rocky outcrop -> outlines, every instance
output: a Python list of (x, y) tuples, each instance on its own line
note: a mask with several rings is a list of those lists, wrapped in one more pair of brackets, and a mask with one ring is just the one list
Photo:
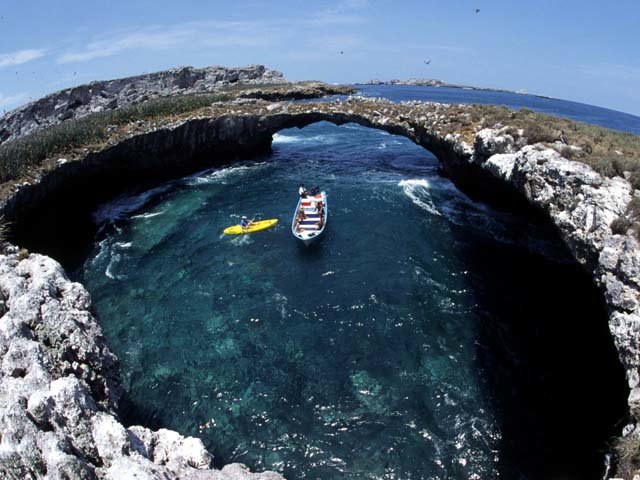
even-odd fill
[(82, 117), (92, 113), (140, 103), (152, 98), (181, 94), (204, 93), (214, 92), (225, 86), (240, 84), (263, 84), (286, 83), (282, 73), (258, 64), (240, 68), (208, 67), (199, 69), (191, 67), (181, 67), (153, 73), (106, 81), (98, 81), (56, 92), (10, 112), (0, 119), (0, 143), (23, 136), (37, 130), (69, 119)]
[(477, 138), (491, 139), (492, 144), (483, 141), (483, 146), (487, 148), (483, 155), (474, 154), (472, 161), (480, 164), (482, 168), (511, 185), (533, 205), (547, 213), (560, 232), (565, 242), (570, 248), (575, 258), (591, 272), (595, 281), (603, 292), (610, 316), (609, 327), (621, 361), (624, 365), (630, 390), (629, 405), (632, 416), (637, 421), (640, 417), (640, 380), (638, 376), (640, 361), (640, 348), (638, 344), (640, 337), (640, 251), (638, 243), (633, 234), (620, 235), (612, 233), (611, 224), (625, 213), (628, 204), (636, 194), (628, 182), (621, 178), (604, 178), (584, 164), (564, 159), (555, 150), (533, 146), (527, 146), (513, 153), (504, 153), (498, 146), (509, 142), (496, 130), (482, 133)]
[[(411, 102), (396, 104), (380, 99), (351, 98), (346, 101), (311, 103), (248, 101), (212, 105), (195, 113), (154, 123), (143, 122), (111, 139), (100, 149), (60, 162), (52, 159), (36, 178), (27, 183), (16, 184), (11, 196), (2, 199), (0, 207), (9, 218), (16, 222), (40, 205), (52, 201), (75, 177), (92, 187), (98, 186), (110, 172), (115, 187), (157, 171), (182, 171), (215, 164), (221, 159), (266, 150), (273, 134), (285, 128), (302, 127), (321, 120), (341, 124), (351, 122), (405, 136), (434, 153), (442, 163), (443, 170), (459, 186), (476, 197), (510, 206), (518, 204), (535, 208), (549, 217), (577, 261), (588, 270), (601, 290), (609, 312), (609, 327), (621, 361), (625, 368), (630, 391), (629, 404), (633, 424), (640, 418), (640, 249), (632, 232), (616, 233), (611, 228), (613, 221), (622, 216), (636, 193), (624, 178), (604, 178), (585, 164), (564, 158), (557, 151), (542, 144), (528, 145), (516, 129), (503, 125), (484, 128), (462, 123), (473, 107)], [(153, 445), (163, 444), (147, 430), (128, 429), (124, 434), (109, 416), (108, 394), (78, 401), (84, 406), (70, 409), (97, 409), (79, 435), (66, 434), (69, 455), (77, 450), (84, 462), (73, 468), (93, 468), (97, 475), (106, 475), (110, 468), (128, 468), (129, 463), (143, 458), (151, 465), (183, 465), (182, 460), (157, 460)], [(3, 356), (7, 356), (11, 347), (47, 361), (69, 378), (61, 384), (43, 383), (41, 397), (57, 399), (58, 391), (72, 392), (67, 397), (83, 399), (81, 392), (117, 391), (107, 369), (94, 375), (87, 361), (58, 365), (67, 357), (41, 354), (49, 347), (35, 336), (28, 347), (21, 337), (11, 337)], [(45, 431), (56, 424), (49, 419), (48, 401), (25, 400), (13, 396), (13, 401), (4, 404), (3, 418), (12, 418), (24, 409), (27, 420)], [(107, 433), (85, 450), (79, 450), (94, 428), (104, 428)], [(26, 368), (18, 364), (8, 367), (4, 378), (13, 383)], [(10, 257), (7, 269), (19, 276), (23, 269), (14, 257)], [(200, 466), (205, 458), (194, 453), (186, 463)], [(21, 452), (20, 440), (11, 440), (11, 452)], [(16, 335), (31, 335), (29, 328), (15, 327)], [(454, 107), (457, 120), (453, 127), (451, 121)], [(624, 431), (632, 436), (634, 427), (630, 425)], [(96, 354), (90, 357), (99, 364), (102, 358)], [(9, 311), (2, 320), (15, 308), (9, 299)], [(21, 358), (21, 353), (12, 353), (9, 358)], [(49, 295), (58, 295), (55, 289), (48, 289)], [(111, 362), (105, 352), (103, 361)], [(183, 467), (174, 466), (173, 474)]]
[(121, 393), (115, 357), (105, 343), (100, 327), (92, 314), (90, 296), (80, 284), (69, 281), (60, 265), (50, 258), (40, 255), (28, 255), (11, 247), (0, 258), (0, 452), (0, 477), (25, 479), (36, 478), (119, 479), (128, 478), (151, 479), (254, 479), (275, 480), (283, 478), (275, 473), (252, 474), (242, 465), (230, 465), (219, 471), (212, 469), (212, 457), (199, 439), (184, 436), (169, 430), (152, 431), (140, 426), (124, 427), (114, 413)]

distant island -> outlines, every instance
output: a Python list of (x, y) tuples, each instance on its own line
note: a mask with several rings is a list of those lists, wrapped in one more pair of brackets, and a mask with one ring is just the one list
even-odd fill
[(529, 94), (525, 89), (513, 90), (493, 88), (488, 88), (472, 86), (461, 84), (447, 83), (437, 79), (419, 78), (411, 78), (403, 80), (397, 79), (393, 79), (386, 81), (375, 79), (370, 80), (360, 84), (363, 85), (385, 85), (408, 86), (418, 86), (441, 87), (456, 88), (468, 90), (491, 91), (520, 94)]

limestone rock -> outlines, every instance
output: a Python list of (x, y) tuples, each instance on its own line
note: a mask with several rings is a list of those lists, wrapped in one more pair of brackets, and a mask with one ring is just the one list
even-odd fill
[(0, 296), (3, 300), (0, 330), (0, 478), (90, 479), (167, 479), (188, 478), (195, 472), (204, 472), (202, 478), (282, 478), (279, 474), (258, 475), (242, 470), (242, 477), (225, 476), (224, 472), (211, 470), (212, 458), (200, 440), (163, 429), (157, 432), (138, 426), (125, 429), (114, 413), (120, 393), (115, 357), (106, 346), (100, 327), (90, 311), (91, 304), (89, 295), (80, 284), (70, 282), (57, 262), (41, 255), (18, 256), (17, 249), (8, 248), (6, 255), (0, 255)]
[(515, 142), (513, 137), (508, 134), (499, 132), (498, 130), (486, 128), (480, 131), (476, 134), (474, 145), (476, 155), (484, 159), (496, 154), (512, 153), (514, 150), (514, 146)]
[[(211, 151), (212, 145), (238, 153), (270, 146), (271, 135), (279, 130), (325, 120), (337, 123), (355, 122), (405, 136), (435, 153), (452, 179), (484, 193), (502, 189), (546, 214), (577, 261), (589, 271), (602, 292), (609, 312), (609, 327), (630, 386), (629, 407), (636, 422), (640, 417), (640, 249), (634, 236), (614, 234), (610, 225), (624, 214), (635, 193), (625, 178), (605, 178), (584, 164), (563, 158), (556, 150), (539, 145), (527, 146), (507, 133), (509, 128), (479, 130), (471, 145), (448, 127), (448, 105), (407, 102), (400, 105), (384, 100), (351, 98), (343, 102), (305, 103), (239, 102), (215, 106), (220, 113), (210, 118), (190, 118), (151, 127), (145, 121), (135, 126), (136, 133), (119, 144), (126, 151), (146, 152), (155, 159), (180, 147), (180, 161)], [(15, 250), (0, 257), (0, 429), (0, 465), (7, 465), (18, 478), (56, 470), (74, 472), (71, 477), (117, 478), (125, 472), (135, 472), (141, 478), (281, 478), (275, 473), (252, 474), (241, 466), (228, 466), (221, 471), (210, 470), (211, 458), (200, 441), (165, 430), (156, 432), (137, 426), (122, 429), (114, 413), (120, 394), (116, 361), (106, 345), (97, 322), (90, 312), (90, 298), (82, 286), (68, 281), (57, 262), (36, 254), (20, 260)], [(56, 116), (72, 107), (76, 113), (96, 105), (104, 107), (117, 91), (118, 104), (138, 98), (239, 81), (247, 74), (264, 80), (267, 71), (198, 73), (187, 69), (173, 71), (165, 77), (139, 77), (97, 84), (71, 91), (56, 99)], [(32, 200), (40, 188), (56, 191), (49, 176), (23, 186), (12, 196), (13, 205)], [(157, 162), (138, 156), (139, 173), (159, 167)], [(26, 113), (20, 120), (20, 130), (30, 131), (38, 123)], [(91, 163), (107, 162), (111, 150), (90, 154)], [(167, 84), (161, 88), (155, 83), (158, 78)], [(0, 124), (0, 132), (7, 131), (7, 124)], [(46, 103), (39, 104), (46, 114)]]
[(274, 84), (286, 82), (281, 72), (269, 69), (261, 65), (251, 65), (246, 67), (230, 68), (215, 66), (198, 69), (191, 67), (179, 67), (164, 71), (113, 80), (95, 82), (56, 92), (10, 112), (0, 119), (0, 143), (23, 136), (32, 132), (72, 118), (80, 118), (90, 113), (107, 110), (142, 102), (151, 98), (180, 94), (204, 93), (213, 92), (226, 85), (235, 84)]

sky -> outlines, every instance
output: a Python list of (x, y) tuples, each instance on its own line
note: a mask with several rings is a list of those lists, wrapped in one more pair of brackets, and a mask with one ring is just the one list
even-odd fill
[(588, 0), (444, 0), (438, 1), (366, 0), (268, 1), (246, 0), (173, 1), (155, 0), (101, 1), (87, 0), (0, 0), (0, 114), (48, 93), (95, 80), (110, 79), (185, 65), (200, 67), (211, 65), (240, 66), (259, 63), (282, 71), (289, 80), (311, 79), (342, 83), (415, 77), (439, 79), (451, 83), (518, 90), (591, 104), (640, 115), (640, 0), (618, 0), (611, 2)]

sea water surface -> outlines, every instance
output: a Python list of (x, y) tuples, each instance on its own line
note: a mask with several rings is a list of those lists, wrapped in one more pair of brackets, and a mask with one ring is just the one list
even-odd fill
[[(351, 124), (339, 127), (322, 122), (299, 130), (284, 130), (275, 135), (272, 155), (200, 173), (143, 191), (130, 192), (100, 207), (93, 216), (102, 229), (92, 252), (76, 275), (89, 289), (109, 343), (119, 358), (127, 399), (123, 416), (132, 423), (171, 428), (203, 439), (219, 465), (240, 461), (255, 469), (274, 469), (291, 479), (386, 478), (393, 479), (600, 478), (608, 438), (616, 433), (625, 411), (624, 378), (610, 340), (602, 307), (588, 277), (571, 263), (551, 228), (538, 218), (497, 211), (470, 200), (439, 174), (436, 157), (403, 138)], [(290, 225), (300, 183), (320, 186), (328, 194), (329, 216), (325, 236), (308, 249), (291, 236)], [(280, 219), (276, 228), (246, 236), (224, 236), (222, 228), (239, 222), (240, 216)]]
[(513, 109), (528, 108), (542, 113), (570, 118), (574, 120), (585, 122), (640, 135), (640, 117), (626, 113), (605, 108), (577, 102), (535, 95), (531, 95), (505, 91), (467, 89), (463, 88), (378, 85), (356, 85), (360, 95), (372, 97), (382, 97), (397, 101), (418, 100), (445, 103), (485, 104), (502, 105)]

